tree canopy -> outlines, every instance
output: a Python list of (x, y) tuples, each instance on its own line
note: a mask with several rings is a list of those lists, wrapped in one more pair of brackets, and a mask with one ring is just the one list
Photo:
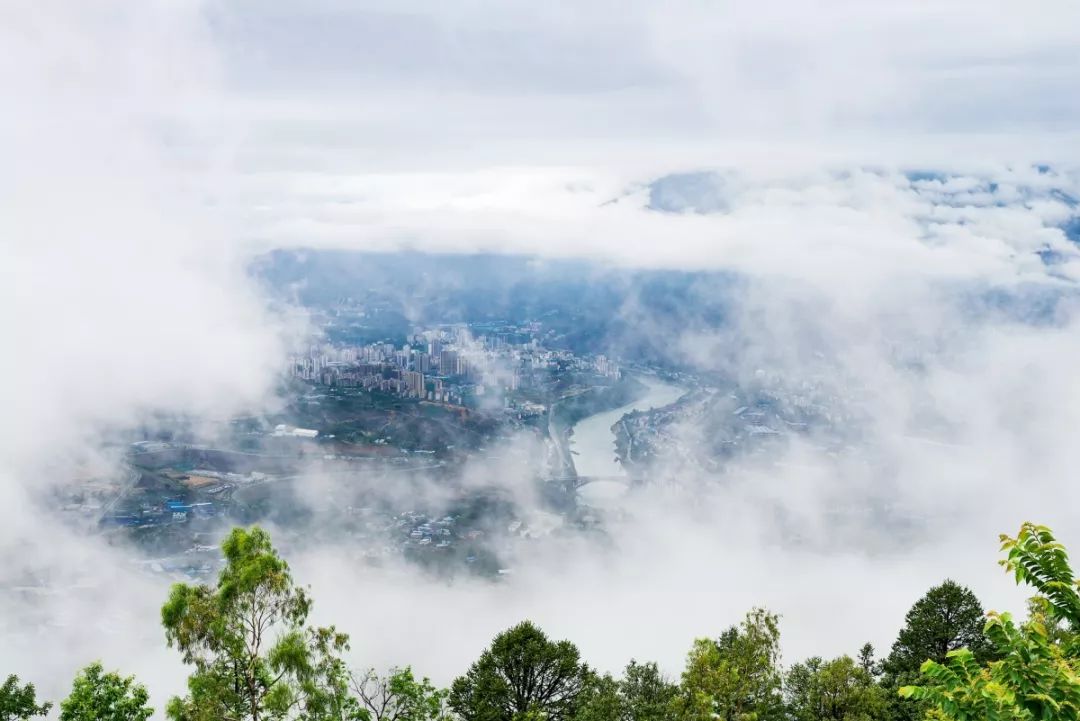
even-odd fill
[(900, 631), (884, 664), (885, 672), (898, 675), (917, 671), (923, 662), (929, 658), (942, 663), (950, 652), (965, 647), (981, 660), (989, 658), (993, 652), (983, 630), (986, 618), (982, 605), (971, 590), (951, 580), (946, 580), (941, 584), (932, 588), (910, 608), (905, 618), (905, 625)]
[(175, 584), (161, 613), (167, 641), (181, 651), (184, 662), (195, 667), (188, 681), (188, 696), (171, 700), (166, 711), (175, 721), (281, 721), (287, 719), (314, 721), (350, 718), (356, 709), (347, 692), (347, 670), (340, 656), (348, 647), (348, 637), (332, 628), (308, 628), (306, 621), (312, 604), (305, 590), (295, 585), (287, 565), (272, 546), (268, 535), (259, 528), (234, 529), (223, 543), (225, 565), (215, 586)]
[(116, 672), (105, 672), (101, 663), (95, 662), (83, 669), (75, 679), (71, 693), (60, 705), (60, 721), (145, 721), (153, 714), (153, 710), (148, 704), (149, 697), (145, 687), (135, 681), (134, 677), (122, 677)]
[(690, 721), (717, 719), (724, 721), (769, 721), (783, 716), (778, 616), (756, 607), (748, 613), (740, 625), (731, 627), (717, 639), (698, 639), (689, 653), (680, 691), (672, 706), (680, 718)]
[(870, 721), (884, 718), (887, 706), (885, 690), (878, 685), (870, 672), (847, 655), (826, 662), (818, 656), (793, 665), (785, 679), (785, 693), (788, 709), (788, 717), (793, 721)]
[(525, 715), (557, 721), (568, 721), (573, 718), (583, 700), (582, 694), (592, 677), (591, 671), (581, 660), (577, 647), (569, 641), (552, 641), (533, 623), (526, 621), (497, 635), (490, 646), (470, 668), (466, 674), (452, 682), (449, 705), (464, 721), (512, 721)]
[(924, 710), (920, 705), (900, 699), (899, 688), (918, 680), (921, 665), (928, 659), (941, 663), (955, 650), (966, 648), (980, 661), (994, 655), (983, 629), (986, 619), (982, 605), (971, 590), (947, 578), (943, 583), (929, 589), (907, 612), (904, 626), (900, 631), (890, 653), (882, 663), (883, 683), (889, 690), (890, 715), (894, 721), (915, 721), (923, 716)]
[(36, 699), (36, 691), (34, 685), (30, 683), (21, 686), (18, 676), (10, 674), (0, 688), (0, 721), (25, 721), (36, 716), (45, 716), (52, 707), (52, 703), (45, 703), (39, 704)]
[(369, 721), (440, 721), (449, 717), (445, 704), (448, 692), (433, 685), (428, 678), (416, 679), (410, 667), (400, 669), (392, 668), (387, 676), (381, 676), (372, 668), (361, 674), (353, 674), (350, 683), (360, 707)]
[[(784, 667), (781, 662), (779, 616), (757, 607), (717, 637), (694, 640), (680, 680), (667, 680), (656, 663), (631, 661), (619, 676), (590, 669), (572, 641), (554, 641), (529, 620), (499, 633), (464, 674), (445, 690), (408, 668), (391, 668), (388, 673), (350, 671), (343, 659), (349, 639), (333, 628), (308, 625), (311, 601), (261, 528), (234, 529), (222, 543), (224, 566), (215, 584), (176, 584), (161, 611), (166, 638), (191, 668), (186, 695), (168, 702), (167, 716), (177, 721), (900, 721), (1080, 721), (1080, 588), (1064, 548), (1047, 527), (1024, 523), (1015, 537), (1002, 536), (1003, 566), (1018, 582), (1034, 589), (1025, 621), (994, 611), (985, 617), (974, 593), (950, 580), (933, 587), (912, 606), (886, 660), (878, 664), (871, 645), (830, 660), (817, 656)], [(60, 703), (59, 721), (146, 721), (154, 714), (146, 689), (132, 677), (123, 677), (95, 662), (78, 672), (68, 697)], [(11, 675), (0, 688), (0, 721), (25, 721), (48, 714), (51, 704), (38, 701), (34, 686)]]
[(655, 662), (640, 663), (632, 659), (625, 669), (619, 688), (619, 693), (624, 702), (622, 721), (662, 721), (669, 716), (671, 705), (678, 691), (678, 686), (665, 678)]
[[(1035, 611), (1025, 623), (1017, 623), (1009, 613), (991, 613), (984, 632), (994, 648), (996, 660), (982, 663), (972, 651), (964, 649), (951, 650), (944, 662), (931, 659), (922, 664), (923, 686), (906, 686), (900, 691), (904, 696), (923, 701), (933, 707), (941, 718), (951, 721), (1052, 721), (1075, 721), (1080, 718), (1080, 657), (1075, 639), (1080, 627), (1080, 594), (1065, 549), (1045, 526), (1024, 523), (1015, 538), (1001, 535), (1002, 550), (1008, 552), (1002, 564), (1018, 582), (1030, 584), (1039, 594), (1032, 606)], [(1067, 625), (1069, 632), (1052, 633), (1059, 624)]]

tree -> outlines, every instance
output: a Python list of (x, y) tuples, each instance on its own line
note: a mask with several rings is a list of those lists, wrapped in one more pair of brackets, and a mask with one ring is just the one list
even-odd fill
[(148, 694), (144, 686), (136, 682), (134, 677), (122, 677), (116, 672), (105, 673), (101, 662), (95, 662), (83, 669), (75, 678), (71, 694), (60, 705), (60, 721), (145, 721), (153, 714), (153, 710), (148, 704)]
[(168, 643), (181, 651), (184, 662), (195, 667), (188, 680), (188, 696), (170, 700), (166, 714), (177, 721), (278, 721), (289, 719), (316, 721), (357, 718), (357, 704), (348, 696), (347, 671), (340, 656), (348, 647), (348, 637), (330, 628), (310, 628), (305, 624), (312, 604), (305, 590), (294, 585), (287, 563), (278, 555), (266, 533), (257, 527), (250, 529), (235, 528), (222, 544), (226, 563), (215, 586), (176, 584), (161, 612)]
[(1027, 583), (1041, 593), (1034, 605), (1035, 611), (1026, 623), (1018, 626), (1008, 613), (991, 613), (984, 632), (994, 647), (996, 659), (982, 664), (971, 650), (965, 649), (952, 650), (945, 661), (927, 660), (922, 666), (924, 686), (905, 686), (899, 691), (903, 696), (921, 701), (934, 709), (939, 718), (954, 721), (1050, 721), (1077, 721), (1080, 717), (1080, 650), (1076, 642), (1080, 626), (1080, 584), (1074, 577), (1065, 549), (1045, 526), (1024, 523), (1015, 539), (1002, 534), (1002, 550), (1008, 554), (1001, 564), (1021, 583)]
[(601, 676), (593, 675), (582, 692), (579, 709), (573, 721), (667, 721), (670, 717), (672, 701), (679, 688), (663, 677), (655, 663), (642, 663), (632, 660), (627, 666), (621, 679), (615, 680), (608, 674)]
[(873, 645), (868, 642), (863, 645), (860, 649), (858, 659), (859, 666), (869, 675), (874, 678), (880, 675), (880, 664), (875, 661), (874, 656), (875, 650)]
[(625, 701), (621, 693), (621, 684), (609, 674), (591, 676), (581, 694), (579, 706), (574, 716), (574, 721), (623, 721), (627, 716), (627, 709)]
[(623, 703), (623, 721), (665, 721), (669, 718), (670, 706), (678, 691), (678, 686), (667, 680), (660, 672), (656, 662), (639, 663), (632, 659), (625, 669), (619, 690)]
[(0, 721), (25, 721), (35, 716), (45, 716), (53, 705), (47, 702), (39, 705), (36, 699), (36, 693), (34, 685), (30, 683), (20, 686), (19, 680), (16, 675), (9, 675), (0, 688)]
[(551, 721), (568, 721), (573, 718), (582, 700), (582, 693), (594, 675), (581, 661), (578, 649), (569, 641), (552, 641), (529, 620), (497, 635), (490, 646), (462, 677), (457, 678), (452, 684), (449, 705), (465, 721), (515, 721), (527, 717), (547, 719)]
[(426, 677), (417, 681), (410, 667), (401, 669), (393, 668), (387, 677), (381, 677), (372, 669), (351, 678), (351, 685), (361, 708), (367, 713), (370, 721), (440, 721), (449, 717), (445, 707), (448, 691), (436, 688)]
[(1074, 629), (1065, 617), (1060, 614), (1054, 612), (1049, 600), (1044, 596), (1036, 596), (1028, 599), (1027, 604), (1029, 622), (1035, 622), (1042, 625), (1045, 630), (1049, 642), (1070, 650), (1080, 641), (1080, 631)]
[(971, 590), (951, 580), (947, 580), (932, 588), (910, 608), (905, 618), (905, 623), (882, 666), (883, 673), (882, 684), (891, 690), (889, 695), (893, 718), (899, 721), (913, 721), (923, 713), (916, 705), (901, 702), (896, 692), (902, 686), (917, 681), (922, 663), (929, 659), (942, 664), (950, 653), (966, 647), (979, 662), (992, 658), (994, 652), (983, 631), (986, 616), (980, 603)]
[(966, 647), (979, 659), (987, 659), (994, 653), (983, 631), (986, 618), (982, 605), (971, 590), (951, 580), (947, 580), (932, 588), (910, 608), (905, 618), (905, 626), (900, 632), (884, 665), (887, 673), (897, 674), (914, 671), (928, 658), (942, 662), (949, 652)]
[(789, 718), (795, 721), (873, 721), (886, 718), (887, 708), (885, 692), (875, 681), (871, 673), (847, 655), (825, 662), (819, 656), (794, 665), (789, 671), (786, 678), (785, 689)]
[(742, 623), (725, 631), (718, 640), (698, 639), (689, 654), (679, 693), (672, 703), (676, 717), (690, 721), (720, 719), (724, 721), (766, 721), (783, 718), (783, 702), (781, 694), (782, 676), (779, 665), (780, 654), (778, 617), (762, 609), (755, 608), (749, 612)]

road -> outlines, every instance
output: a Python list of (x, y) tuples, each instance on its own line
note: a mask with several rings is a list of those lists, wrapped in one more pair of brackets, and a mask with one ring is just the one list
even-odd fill
[(107, 503), (103, 505), (102, 510), (98, 518), (99, 522), (114, 511), (116, 506), (137, 483), (141, 476), (141, 472), (135, 468), (129, 465), (127, 468), (127, 476), (115, 496)]
[(577, 475), (572, 456), (569, 451), (565, 429), (555, 421), (557, 404), (553, 404), (549, 410), (548, 425), (548, 433), (555, 450), (558, 461), (558, 467), (552, 470), (555, 477), (562, 479), (575, 479)]

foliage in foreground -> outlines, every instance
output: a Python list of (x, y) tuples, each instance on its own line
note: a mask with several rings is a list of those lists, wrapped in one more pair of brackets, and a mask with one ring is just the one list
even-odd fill
[[(573, 642), (553, 640), (528, 620), (497, 635), (467, 672), (443, 690), (405, 667), (381, 676), (374, 671), (350, 672), (343, 659), (349, 638), (332, 627), (311, 627), (307, 622), (312, 602), (261, 529), (235, 529), (222, 544), (226, 563), (215, 585), (175, 585), (161, 612), (167, 640), (192, 668), (185, 697), (170, 700), (166, 714), (176, 721), (610, 721), (1068, 721), (1080, 721), (1080, 590), (1063, 547), (1047, 528), (1025, 522), (1015, 538), (1002, 535), (1003, 567), (1037, 592), (1025, 621), (1017, 622), (1007, 613), (985, 615), (971, 591), (950, 580), (933, 588), (913, 605), (888, 656), (878, 664), (868, 643), (855, 658), (845, 655), (830, 660), (814, 657), (785, 668), (781, 663), (779, 617), (764, 609), (752, 609), (741, 623), (714, 637), (695, 640), (678, 683), (664, 677), (655, 663), (630, 662), (620, 677), (598, 673), (585, 664)], [(60, 721), (145, 721), (153, 714), (145, 687), (94, 662), (77, 675), (70, 695), (60, 705)], [(11, 675), (0, 688), (0, 721), (23, 721), (47, 715), (51, 706), (37, 701), (34, 687)]]
[(971, 649), (952, 650), (944, 663), (929, 659), (921, 666), (927, 684), (901, 688), (901, 695), (930, 703), (939, 718), (960, 721), (998, 721), (1075, 721), (1080, 718), (1080, 660), (1075, 634), (1080, 631), (1080, 595), (1065, 549), (1046, 527), (1025, 522), (1015, 539), (1003, 534), (1001, 548), (1008, 554), (1001, 564), (1021, 583), (1027, 583), (1040, 592), (1032, 604), (1033, 613), (1026, 622), (1017, 623), (1009, 613), (991, 613), (985, 631), (999, 659), (981, 665)]
[(281, 721), (292, 718), (306, 721), (339, 720), (358, 717), (355, 701), (348, 693), (348, 674), (340, 655), (348, 648), (348, 637), (332, 628), (309, 628), (306, 621), (312, 604), (305, 590), (294, 585), (288, 566), (271, 545), (269, 536), (259, 528), (247, 529), (235, 528), (222, 545), (226, 563), (216, 586), (176, 584), (161, 612), (168, 644), (181, 650), (184, 662), (195, 668), (188, 680), (188, 696), (171, 700), (166, 710), (173, 721)]
[(154, 712), (148, 705), (149, 696), (144, 686), (135, 682), (134, 677), (122, 677), (116, 672), (105, 672), (101, 663), (95, 662), (83, 669), (74, 680), (72, 692), (60, 705), (60, 721), (146, 721)]
[(677, 716), (688, 721), (705, 721), (713, 719), (766, 721), (783, 718), (782, 690), (782, 673), (780, 667), (779, 618), (763, 609), (753, 609), (739, 626), (732, 626), (717, 639), (698, 639), (690, 652), (682, 679), (681, 689), (671, 709)]
[(367, 721), (442, 721), (450, 717), (445, 705), (448, 691), (435, 687), (428, 678), (416, 679), (410, 667), (401, 669), (393, 668), (386, 677), (381, 676), (373, 669), (352, 676), (350, 685), (361, 708), (361, 715), (366, 714)]
[(19, 678), (15, 675), (9, 675), (0, 689), (0, 721), (25, 721), (33, 717), (46, 715), (52, 707), (51, 703), (37, 704), (35, 686), (29, 683), (20, 686)]
[(857, 662), (847, 655), (828, 661), (815, 657), (793, 666), (786, 676), (787, 717), (793, 721), (868, 721), (887, 718), (887, 694), (884, 687), (877, 683), (871, 668)]
[(553, 721), (571, 721), (581, 707), (585, 692), (593, 679), (593, 673), (581, 660), (577, 647), (569, 641), (551, 641), (536, 625), (526, 621), (498, 635), (465, 675), (454, 681), (450, 695), (450, 707), (465, 721), (491, 721), (523, 717)]
[(919, 682), (921, 665), (929, 659), (943, 664), (951, 651), (967, 648), (980, 663), (994, 657), (994, 651), (984, 632), (986, 615), (982, 606), (970, 590), (947, 578), (942, 584), (932, 588), (910, 608), (905, 618), (905, 623), (892, 647), (891, 651), (881, 665), (882, 685), (886, 688), (890, 718), (894, 721), (916, 721), (924, 717), (928, 707), (926, 703), (918, 703), (902, 698), (898, 692), (901, 687)]

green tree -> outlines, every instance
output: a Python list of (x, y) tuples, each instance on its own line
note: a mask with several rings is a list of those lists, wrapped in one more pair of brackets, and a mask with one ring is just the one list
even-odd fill
[(889, 691), (891, 716), (898, 721), (912, 721), (922, 716), (923, 711), (917, 704), (903, 703), (897, 694), (899, 688), (918, 679), (921, 665), (928, 659), (941, 663), (955, 650), (967, 647), (979, 662), (992, 658), (994, 651), (983, 631), (986, 618), (982, 605), (971, 590), (951, 580), (947, 580), (932, 588), (910, 608), (905, 618), (905, 626), (901, 629), (889, 655), (882, 664), (882, 683)]
[(177, 721), (280, 721), (286, 719), (301, 721), (338, 721), (357, 717), (358, 707), (348, 693), (348, 674), (340, 655), (348, 648), (348, 637), (331, 628), (313, 628), (306, 626), (311, 602), (305, 590), (294, 585), (287, 563), (278, 555), (266, 533), (257, 527), (250, 529), (235, 528), (222, 544), (226, 563), (215, 586), (175, 584), (161, 613), (168, 643), (181, 651), (184, 662), (195, 667), (188, 680), (188, 696), (170, 700), (166, 714)]
[(846, 655), (830, 661), (824, 661), (818, 656), (792, 666), (786, 677), (785, 690), (789, 718), (793, 721), (873, 721), (886, 718), (887, 706), (885, 691), (877, 685), (873, 676), (865, 667)]
[(992, 655), (992, 649), (983, 631), (986, 618), (982, 605), (971, 590), (951, 580), (947, 580), (932, 588), (910, 608), (905, 618), (905, 626), (901, 630), (884, 665), (886, 673), (900, 673), (917, 670), (925, 659), (944, 660), (949, 652), (966, 647), (978, 658), (985, 659)]
[[(1032, 585), (1041, 594), (1034, 606), (1036, 611), (1025, 624), (1017, 625), (1008, 613), (991, 613), (984, 632), (994, 647), (996, 659), (984, 664), (968, 648), (951, 651), (945, 661), (927, 660), (922, 666), (924, 686), (907, 686), (899, 690), (903, 696), (921, 701), (933, 709), (938, 718), (953, 721), (1077, 721), (1080, 717), (1080, 652), (1076, 640), (1080, 625), (1080, 585), (1074, 577), (1065, 549), (1045, 526), (1024, 523), (1015, 539), (1002, 534), (1002, 550), (1008, 554), (1001, 564), (1021, 583)], [(1066, 625), (1067, 631), (1052, 631)]]
[(689, 654), (680, 689), (672, 704), (674, 715), (686, 721), (703, 721), (717, 719), (724, 721), (768, 721), (783, 717), (782, 674), (779, 664), (780, 658), (778, 617), (763, 609), (755, 608), (749, 612), (742, 623), (725, 631), (718, 640), (698, 639)]
[(582, 692), (579, 705), (574, 717), (574, 721), (623, 721), (627, 716), (626, 704), (621, 692), (621, 684), (609, 674), (591, 676)]
[(868, 642), (863, 645), (860, 649), (858, 659), (859, 666), (871, 677), (876, 679), (880, 674), (880, 664), (876, 662), (874, 658), (875, 650), (873, 645)]
[(21, 686), (17, 675), (9, 675), (0, 688), (0, 721), (25, 721), (35, 716), (45, 716), (53, 705), (47, 702), (39, 705), (36, 699), (36, 693), (34, 685), (30, 683)]
[(410, 667), (401, 669), (393, 668), (386, 677), (381, 677), (372, 669), (352, 677), (351, 684), (360, 707), (371, 721), (438, 721), (450, 718), (445, 703), (449, 691), (436, 688), (428, 678), (416, 679)]
[(87, 666), (76, 676), (70, 695), (60, 703), (60, 721), (145, 721), (153, 714), (153, 710), (148, 704), (148, 694), (144, 686), (136, 682), (134, 677), (122, 677), (116, 672), (105, 673), (101, 662), (96, 662)]
[(465, 721), (519, 721), (525, 718), (542, 718), (551, 721), (567, 721), (573, 718), (583, 700), (582, 694), (594, 676), (582, 661), (578, 649), (569, 641), (552, 641), (537, 627), (528, 620), (497, 635), (490, 646), (462, 677), (457, 678), (452, 684), (449, 705)]
[(678, 690), (677, 686), (663, 677), (655, 663), (642, 663), (632, 660), (626, 667), (622, 678), (617, 680), (606, 674), (602, 676), (593, 676), (582, 694), (582, 701), (574, 721), (666, 721), (670, 718), (671, 704)]
[(1080, 633), (1071, 626), (1067, 619), (1059, 613), (1055, 613), (1048, 598), (1040, 595), (1027, 599), (1028, 621), (1041, 624), (1044, 628), (1049, 642), (1059, 645), (1066, 649), (1070, 649), (1080, 642)]
[(619, 692), (623, 702), (623, 721), (665, 721), (669, 718), (670, 706), (678, 691), (678, 686), (667, 680), (654, 662), (642, 663), (631, 660), (625, 669), (620, 685)]

